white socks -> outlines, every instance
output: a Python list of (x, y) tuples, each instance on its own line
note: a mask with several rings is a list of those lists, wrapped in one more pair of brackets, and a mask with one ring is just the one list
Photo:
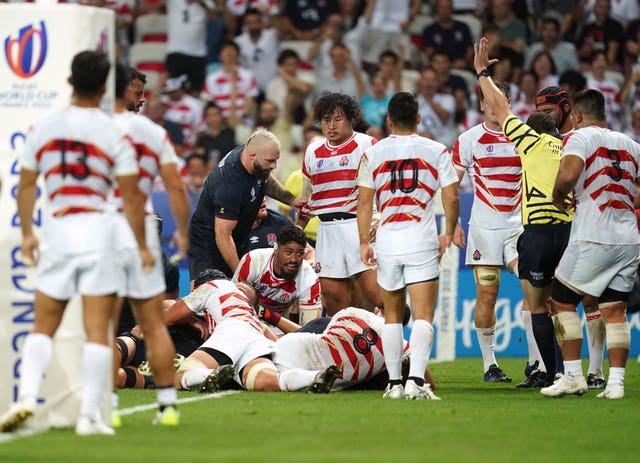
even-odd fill
[(177, 392), (175, 387), (166, 387), (164, 388), (160, 388), (156, 390), (156, 394), (158, 402), (160, 406), (164, 406), (175, 405), (177, 400)]
[(83, 416), (94, 417), (99, 413), (102, 395), (106, 387), (109, 374), (112, 368), (113, 356), (111, 346), (88, 342), (84, 346), (82, 358), (82, 374), (83, 382), (80, 415)]
[(320, 371), (311, 371), (298, 368), (294, 368), (278, 374), (278, 385), (281, 391), (296, 391), (303, 390), (309, 387), (315, 378), (316, 374)]
[(563, 362), (565, 375), (573, 377), (584, 377), (582, 369), (582, 360), (572, 360)]
[(491, 327), (485, 328), (476, 328), (476, 331), (483, 359), (484, 367), (484, 372), (488, 371), (489, 367), (493, 364), (497, 365), (497, 361), (495, 357), (495, 326)]
[(210, 374), (214, 371), (213, 369), (199, 368), (193, 368), (195, 369), (186, 370), (183, 374), (180, 379), (180, 384), (184, 390), (191, 390), (192, 387), (196, 386), (200, 386)]
[[(403, 328), (401, 323), (385, 323), (382, 329), (382, 344), (386, 367), (389, 375), (389, 380), (395, 380), (402, 379), (402, 366), (403, 342)], [(424, 377), (424, 369), (418, 377)], [(415, 330), (415, 322), (414, 327)]]
[(50, 362), (52, 354), (52, 340), (49, 336), (39, 333), (29, 333), (26, 338), (24, 344), (21, 365), (19, 387), (19, 399), (29, 398), (36, 399), (46, 370)]
[(424, 378), (425, 372), (427, 367), (432, 346), (434, 331), (432, 324), (425, 320), (415, 320), (412, 329), (409, 342), (411, 347), (410, 354), (410, 364), (409, 377), (413, 377)]

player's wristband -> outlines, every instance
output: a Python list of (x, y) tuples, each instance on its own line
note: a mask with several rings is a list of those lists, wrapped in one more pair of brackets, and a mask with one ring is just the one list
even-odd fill
[(270, 309), (265, 309), (265, 311), (263, 315), (263, 318), (265, 321), (273, 326), (277, 326), (282, 317), (281, 314), (278, 313), (274, 311), (268, 310)]
[(477, 77), (480, 78), (484, 76), (485, 77), (490, 77), (491, 75), (491, 74), (487, 68), (485, 68), (477, 74)]

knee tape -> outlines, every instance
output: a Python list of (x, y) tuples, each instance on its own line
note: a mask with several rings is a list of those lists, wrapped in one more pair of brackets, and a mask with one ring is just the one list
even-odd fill
[(474, 278), (477, 285), (488, 286), (499, 286), (500, 282), (500, 269), (496, 268), (482, 267), (477, 267), (474, 272)]
[(182, 363), (178, 369), (177, 371), (186, 371), (200, 368), (205, 369), (210, 369), (203, 362), (197, 359), (191, 357), (187, 357)]
[(630, 346), (630, 338), (631, 340), (629, 324), (626, 322), (624, 323), (611, 323), (605, 325), (606, 331), (606, 340), (608, 348), (623, 348), (628, 350)]
[(259, 362), (250, 368), (247, 373), (247, 377), (245, 383), (245, 388), (248, 390), (254, 390), (255, 386), (255, 381), (257, 376), (260, 371), (265, 370), (269, 370), (277, 374), (277, 370), (274, 365), (267, 362)]
[(556, 335), (559, 345), (564, 341), (578, 340), (582, 340), (582, 330), (579, 315), (575, 312), (562, 311), (555, 315), (554, 318), (556, 331)]

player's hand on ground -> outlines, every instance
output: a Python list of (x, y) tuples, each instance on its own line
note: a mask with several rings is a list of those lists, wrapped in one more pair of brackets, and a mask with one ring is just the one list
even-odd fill
[(465, 236), (464, 231), (459, 222), (456, 226), (453, 237), (453, 244), (457, 247), (461, 249), (464, 249), (466, 245), (466, 240)]
[(148, 248), (140, 248), (139, 253), (141, 260), (142, 268), (144, 273), (148, 273), (151, 272), (155, 265), (155, 258), (151, 252)]
[(370, 244), (360, 244), (360, 252), (361, 260), (367, 265), (374, 265), (378, 262), (375, 257), (373, 249)]
[(24, 237), (21, 245), (21, 253), (23, 262), (27, 265), (32, 267), (36, 265), (37, 261), (36, 255), (39, 244), (37, 238), (33, 235), (29, 235)]
[(449, 248), (453, 240), (453, 239), (452, 235), (444, 234), (440, 234), (438, 238), (439, 240), (439, 261), (445, 253)]

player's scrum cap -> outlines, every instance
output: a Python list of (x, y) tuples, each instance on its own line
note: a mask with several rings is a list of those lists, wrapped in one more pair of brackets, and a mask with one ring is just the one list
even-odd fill
[(164, 83), (162, 90), (162, 93), (168, 93), (182, 89), (187, 79), (187, 75), (184, 74), (177, 77), (168, 78)]
[(545, 104), (552, 104), (559, 107), (563, 112), (567, 113), (571, 111), (572, 107), (572, 103), (571, 98), (565, 90), (558, 86), (549, 86), (539, 91), (536, 97), (536, 107)]

